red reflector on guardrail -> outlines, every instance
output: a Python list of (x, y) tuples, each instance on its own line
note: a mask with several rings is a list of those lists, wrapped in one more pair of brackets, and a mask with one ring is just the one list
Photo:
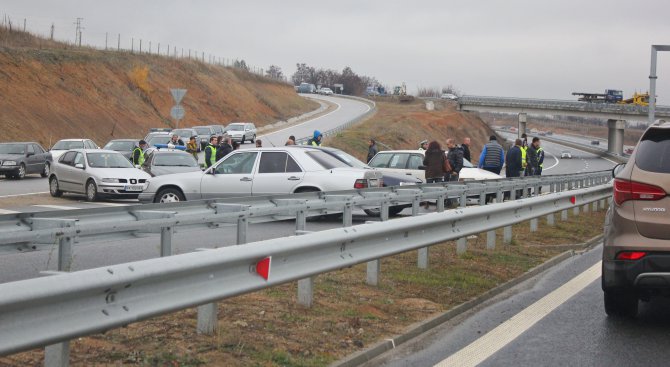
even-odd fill
[(576, 204), (576, 196), (571, 196), (570, 199), (570, 201), (573, 205)]
[(264, 278), (266, 280), (268, 280), (270, 274), (271, 258), (272, 257), (267, 257), (260, 261), (256, 264), (256, 270), (257, 274)]

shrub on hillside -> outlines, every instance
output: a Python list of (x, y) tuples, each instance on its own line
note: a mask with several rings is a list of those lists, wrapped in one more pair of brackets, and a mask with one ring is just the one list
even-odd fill
[(129, 72), (129, 78), (132, 86), (140, 91), (144, 96), (148, 97), (152, 90), (148, 82), (149, 70), (148, 66), (136, 66)]

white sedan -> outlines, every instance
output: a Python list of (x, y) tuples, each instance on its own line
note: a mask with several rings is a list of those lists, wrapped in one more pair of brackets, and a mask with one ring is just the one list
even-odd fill
[(215, 198), (286, 194), (304, 192), (349, 190), (383, 186), (382, 172), (351, 167), (329, 154), (318, 149), (289, 147), (261, 148), (234, 151), (203, 172), (193, 172), (172, 174), (151, 178), (147, 187), (139, 196), (140, 202), (154, 202), (158, 203)]
[[(369, 166), (376, 168), (384, 172), (390, 172), (403, 173), (414, 176), (424, 182), (426, 181), (425, 176), (425, 170), (421, 169), (423, 162), (425, 151), (417, 150), (394, 150), (390, 151), (383, 151), (376, 154), (369, 163)], [(500, 179), (501, 176), (474, 166), (467, 160), (463, 159), (463, 166), (459, 176), (459, 181), (485, 180)]]
[(49, 150), (52, 155), (53, 160), (57, 160), (62, 154), (69, 150), (76, 149), (101, 149), (96, 143), (89, 139), (62, 139), (55, 143), (51, 149)]
[(64, 192), (86, 194), (86, 201), (94, 201), (100, 198), (136, 198), (144, 188), (147, 180), (152, 176), (134, 167), (121, 153), (109, 150), (87, 149), (76, 149), (67, 151), (56, 161), (54, 161), (49, 177), (50, 194), (55, 197), (61, 196)]

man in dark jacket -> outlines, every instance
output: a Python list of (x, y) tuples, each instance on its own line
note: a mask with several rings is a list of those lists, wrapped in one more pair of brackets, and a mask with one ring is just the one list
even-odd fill
[(369, 146), (367, 158), (367, 163), (369, 163), (372, 159), (378, 152), (377, 145), (376, 147), (376, 142), (374, 139), (370, 139), (368, 143)]
[(184, 142), (183, 141), (177, 134), (173, 134), (172, 136), (169, 144), (171, 144), (177, 146), (185, 146)]
[(222, 139), (220, 144), (218, 144), (216, 152), (216, 159), (217, 161), (228, 155), (229, 153), (233, 151), (233, 147), (230, 143), (230, 138), (224, 136)]
[(455, 139), (451, 138), (447, 140), (447, 148), (448, 146), (447, 160), (449, 161), (452, 171), (447, 174), (445, 181), (458, 181), (459, 179), (460, 172), (463, 167), (463, 150), (456, 146)]
[(489, 142), (484, 147), (480, 156), (478, 167), (488, 171), (499, 175), (504, 163), (504, 150), (501, 145), (497, 141), (496, 135), (492, 135)]
[(527, 175), (531, 176), (540, 175), (540, 167), (539, 156), (541, 151), (540, 148), (540, 140), (538, 137), (534, 137), (531, 144), (529, 146), (527, 152), (527, 157), (528, 161), (527, 168)]
[(506, 160), (506, 177), (520, 177), (522, 173), (523, 169), (522, 164), (522, 156), (521, 152), (522, 140), (520, 139), (516, 139), (515, 144), (507, 153)]
[(469, 137), (465, 137), (467, 138), (464, 138), (462, 144), (461, 143), (461, 147), (463, 150), (463, 158), (470, 162), (471, 162), (471, 154), (469, 146), (470, 146), (471, 140)]

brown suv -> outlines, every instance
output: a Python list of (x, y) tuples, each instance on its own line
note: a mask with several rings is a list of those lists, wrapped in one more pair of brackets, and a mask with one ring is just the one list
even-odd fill
[(670, 190), (670, 123), (652, 125), (646, 130), (627, 164), (615, 167), (613, 171), (615, 177), (614, 181), (613, 204), (608, 211), (605, 226), (605, 236), (602, 266), (602, 284), (606, 314), (612, 316), (633, 316), (637, 314), (639, 299), (647, 301), (650, 297), (658, 295), (670, 295), (670, 198), (668, 194)]

